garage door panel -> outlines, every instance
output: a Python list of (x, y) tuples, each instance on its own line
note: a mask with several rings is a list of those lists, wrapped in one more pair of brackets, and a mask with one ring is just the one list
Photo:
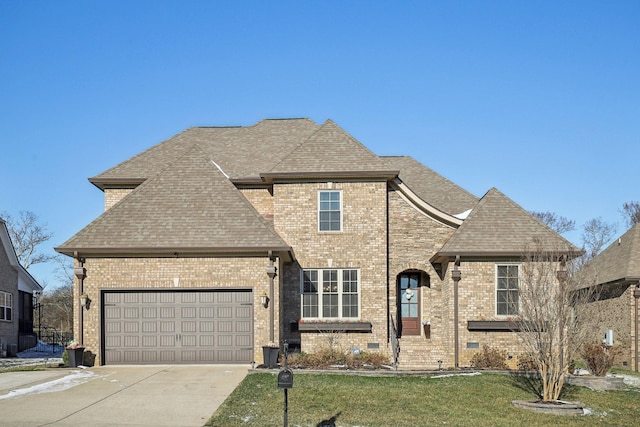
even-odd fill
[(253, 293), (249, 291), (236, 291), (218, 290), (214, 291), (151, 291), (129, 292), (105, 292), (103, 296), (105, 363), (149, 364), (157, 363), (248, 363), (253, 360)]
[(200, 321), (199, 324), (199, 331), (204, 333), (215, 332), (216, 330), (215, 325), (216, 327), (216, 322), (212, 321)]
[(184, 333), (196, 332), (197, 330), (197, 322), (195, 321), (182, 321), (181, 324), (181, 332)]
[(175, 335), (171, 334), (173, 335), (161, 335), (159, 338), (159, 343), (160, 347), (172, 347), (172, 348), (176, 346), (176, 339)]

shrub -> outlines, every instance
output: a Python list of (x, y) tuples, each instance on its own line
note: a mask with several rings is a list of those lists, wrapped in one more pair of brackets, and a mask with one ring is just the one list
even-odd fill
[(297, 352), (289, 355), (288, 365), (299, 368), (324, 369), (339, 366), (349, 369), (369, 367), (376, 368), (388, 364), (389, 360), (384, 354), (373, 352), (361, 352), (357, 354), (343, 352), (333, 348), (323, 348), (313, 353)]
[(585, 345), (582, 350), (581, 355), (591, 373), (596, 376), (604, 376), (613, 365), (615, 363), (615, 359), (621, 352), (619, 348), (596, 342)]
[(518, 356), (517, 364), (517, 368), (520, 370), (533, 371), (538, 371), (538, 366), (533, 357), (530, 354), (526, 353)]
[(479, 369), (509, 369), (506, 363), (507, 357), (507, 351), (491, 347), (487, 345), (482, 345), (482, 351), (474, 354), (470, 362), (472, 367)]

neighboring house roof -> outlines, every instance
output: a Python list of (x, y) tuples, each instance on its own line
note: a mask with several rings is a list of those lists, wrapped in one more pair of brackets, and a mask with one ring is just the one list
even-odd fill
[(590, 261), (589, 266), (592, 271), (597, 272), (597, 284), (603, 284), (617, 282), (631, 283), (640, 281), (640, 224), (636, 224), (618, 239)]
[(461, 226), (457, 229), (437, 254), (432, 257), (432, 261), (443, 258), (449, 258), (457, 256), (485, 256), (518, 257), (523, 255), (527, 247), (531, 247), (537, 238), (546, 250), (552, 250), (577, 255), (581, 253), (579, 249), (496, 189), (492, 187), (480, 200), (472, 210)]
[(328, 119), (317, 131), (302, 142), (275, 166), (261, 175), (267, 179), (275, 177), (326, 176), (332, 177), (353, 176), (383, 176), (389, 179), (397, 176), (398, 170), (389, 170), (386, 164), (376, 155), (332, 121)]
[(409, 156), (386, 156), (381, 158), (388, 166), (388, 168), (396, 169), (400, 171), (399, 179), (406, 185), (418, 196), (440, 210), (451, 215), (457, 216), (471, 209), (477, 203), (478, 198), (421, 163)]
[(18, 290), (25, 292), (32, 293), (35, 291), (42, 291), (43, 288), (20, 263), (15, 252), (15, 249), (11, 241), (5, 221), (0, 218), (0, 240), (9, 260), (10, 265), (17, 269), (18, 273)]
[(318, 125), (309, 119), (268, 119), (248, 127), (196, 127), (190, 128), (171, 138), (147, 150), (88, 180), (101, 189), (108, 185), (125, 184), (136, 185), (157, 174), (195, 145), (199, 145), (203, 151), (210, 155), (230, 179), (258, 178), (259, 173), (269, 170), (318, 129)]
[(269, 250), (291, 253), (291, 249), (219, 169), (199, 145), (191, 148), (158, 175), (146, 181), (66, 242), (55, 250), (70, 255), (77, 251), (79, 255), (98, 254), (168, 254), (184, 252), (192, 253), (246, 253), (265, 252)]

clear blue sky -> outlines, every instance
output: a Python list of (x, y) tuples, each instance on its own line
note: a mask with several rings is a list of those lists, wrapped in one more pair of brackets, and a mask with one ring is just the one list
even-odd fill
[[(364, 1), (0, 1), (0, 210), (16, 215), (21, 210), (33, 210), (55, 235), (46, 251), (62, 243), (103, 212), (103, 194), (86, 180), (193, 125), (250, 125), (264, 118), (308, 117), (319, 123), (331, 118), (378, 155), (408, 154), (480, 197), (494, 186), (528, 210), (551, 211), (577, 221), (578, 227), (595, 216), (620, 224), (618, 235), (624, 231), (620, 207), (625, 201), (640, 200), (638, 185), (640, 150), (640, 1), (422, 1), (400, 2)], [(56, 286), (50, 267), (32, 270), (37, 279)], [(581, 239), (578, 231), (567, 236), (576, 244)]]

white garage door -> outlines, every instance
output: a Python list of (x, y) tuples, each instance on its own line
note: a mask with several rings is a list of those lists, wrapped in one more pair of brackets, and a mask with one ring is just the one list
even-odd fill
[(253, 359), (253, 293), (249, 290), (217, 290), (213, 291), (107, 291), (103, 293), (104, 364), (133, 364), (250, 363)]

